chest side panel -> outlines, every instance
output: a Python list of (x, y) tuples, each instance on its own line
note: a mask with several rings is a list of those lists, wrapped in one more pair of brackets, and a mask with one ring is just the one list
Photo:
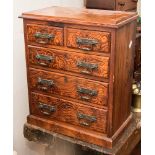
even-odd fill
[(130, 111), (132, 93), (132, 89), (133, 69), (134, 58), (135, 38), (135, 30), (136, 22), (133, 22), (117, 30), (116, 35), (116, 48), (115, 59), (115, 63), (114, 70), (115, 68), (114, 75), (114, 98), (113, 107), (114, 105), (113, 112), (113, 133), (125, 122), (130, 115)]

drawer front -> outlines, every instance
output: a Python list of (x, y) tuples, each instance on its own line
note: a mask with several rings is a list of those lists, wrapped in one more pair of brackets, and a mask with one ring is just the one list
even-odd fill
[(67, 43), (67, 47), (79, 49), (86, 51), (90, 51), (105, 52), (107, 53), (110, 52), (110, 45), (111, 40), (110, 33), (106, 32), (93, 31), (85, 30), (73, 29), (69, 28), (65, 31), (67, 31), (67, 37), (66, 35)]
[(30, 44), (42, 46), (54, 45), (57, 46), (63, 46), (63, 28), (49, 26), (45, 26), (39, 25), (28, 24), (27, 27), (27, 36), (28, 44)]
[(110, 77), (109, 76), (109, 57), (103, 57), (99, 56), (91, 55), (86, 54), (62, 51), (49, 49), (39, 48), (34, 47), (30, 47), (29, 50), (29, 63), (34, 65), (41, 66), (47, 68), (62, 70), (78, 73), (84, 74), (101, 77), (106, 78)]
[(82, 127), (100, 132), (106, 133), (107, 113), (107, 111), (98, 109), (99, 108), (92, 108), (88, 106), (82, 105), (82, 106), (74, 102), (72, 102), (65, 100), (57, 98), (39, 94), (35, 93), (32, 93), (31, 96), (31, 103), (30, 105), (31, 109), (31, 113), (34, 115), (40, 116), (48, 119), (60, 121), (65, 122)]
[(132, 10), (137, 8), (137, 4), (138, 0), (117, 0), (116, 3), (116, 10), (124, 11), (127, 10)]
[(115, 9), (115, 0), (86, 0), (86, 7), (89, 8), (98, 9), (113, 10)]
[(92, 81), (94, 80), (89, 80), (72, 76), (62, 74), (58, 73), (50, 72), (45, 71), (36, 69), (30, 69), (29, 76), (30, 77), (29, 82), (30, 82), (29, 85), (32, 91), (38, 91), (47, 93), (51, 95), (53, 94), (63, 96), (68, 97), (79, 100), (82, 103), (90, 104), (107, 105), (108, 91), (108, 85), (107, 83)]

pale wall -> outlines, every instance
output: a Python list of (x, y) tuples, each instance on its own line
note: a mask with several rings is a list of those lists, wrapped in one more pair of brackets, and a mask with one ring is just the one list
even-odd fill
[(24, 46), (22, 19), (17, 18), (22, 12), (31, 10), (38, 9), (45, 7), (48, 7), (54, 5), (68, 6), (83, 7), (83, 0), (14, 0), (14, 52), (14, 82), (14, 119), (13, 117), (14, 123), (14, 149), (17, 151), (18, 155), (44, 155), (44, 146), (39, 145), (34, 143), (30, 143), (26, 140), (24, 139), (22, 131), (23, 127), (23, 125), (26, 121), (26, 116), (27, 116), (29, 112), (28, 107), (28, 101), (26, 75), (25, 55)]

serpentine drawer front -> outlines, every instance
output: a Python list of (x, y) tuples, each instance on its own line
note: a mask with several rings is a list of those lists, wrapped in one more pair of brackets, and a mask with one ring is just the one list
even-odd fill
[(93, 107), (94, 108), (92, 108), (88, 106), (80, 105), (77, 103), (61, 99), (44, 95), (33, 93), (31, 95), (31, 113), (37, 116), (43, 117), (46, 119), (56, 120), (59, 121), (64, 122), (75, 125), (80, 126), (84, 128), (90, 129), (100, 132), (106, 133), (106, 132), (107, 112), (105, 110), (101, 110)]
[(103, 57), (94, 55), (90, 55), (81, 53), (73, 53), (65, 51), (53, 49), (49, 49), (33, 47), (29, 47), (29, 63), (32, 65), (43, 67), (46, 69), (54, 69), (61, 70), (78, 73), (85, 75), (95, 76), (100, 77), (107, 79), (109, 76), (109, 57)]
[(133, 48), (135, 37), (136, 21), (137, 15), (132, 12), (123, 12), (99, 10), (94, 10), (75, 8), (52, 7), (47, 8), (22, 14), (24, 21), (25, 47), (26, 51), (27, 75), (28, 83), (30, 113), (27, 118), (27, 122), (47, 130), (77, 139), (103, 147), (110, 148), (118, 141), (120, 136), (129, 124), (132, 117), (130, 112), (132, 76), (134, 55)]

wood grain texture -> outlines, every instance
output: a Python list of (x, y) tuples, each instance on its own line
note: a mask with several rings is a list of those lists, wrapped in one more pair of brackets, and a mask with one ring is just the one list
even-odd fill
[[(110, 52), (110, 46), (111, 40), (110, 33), (106, 32), (92, 31), (84, 30), (74, 29), (68, 28), (66, 31), (67, 47), (76, 48), (78, 49), (79, 48), (81, 49), (86, 48), (90, 49), (90, 53), (91, 51), (104, 52)], [(95, 45), (94, 46), (90, 45), (79, 45), (77, 42), (77, 38), (87, 38), (88, 40), (91, 39), (96, 40), (98, 43)]]
[(124, 11), (135, 10), (137, 9), (137, 4), (138, 0), (116, 0), (116, 10)]
[[(131, 88), (133, 68), (133, 55), (135, 40), (134, 42), (137, 15), (135, 13), (123, 12), (117, 12), (81, 9), (54, 7), (23, 14), (24, 22), (24, 28), (26, 49), (27, 67), (29, 94), (30, 111), (32, 115), (28, 116), (28, 123), (33, 124), (54, 132), (59, 133), (95, 144), (104, 147), (112, 148), (123, 132), (125, 128), (127, 128), (131, 119), (130, 114)], [(64, 101), (69, 106), (68, 110), (63, 111), (64, 107), (59, 109), (58, 115), (55, 112), (55, 121), (50, 115), (49, 117), (41, 115), (41, 113), (48, 115), (54, 112), (58, 105), (64, 105)], [(83, 69), (80, 65), (84, 65), (86, 68), (97, 64), (97, 71), (93, 70), (90, 75), (80, 74)], [(88, 48), (88, 45), (93, 45), (92, 51), (87, 51), (81, 50), (76, 46), (75, 38), (78, 39), (78, 44), (83, 45), (79, 48)], [(50, 38), (53, 33), (59, 38), (57, 43), (53, 40), (54, 44), (50, 43)], [(81, 121), (77, 122), (75, 115), (77, 109), (84, 113), (82, 115), (78, 115)], [(36, 33), (40, 43), (28, 39), (27, 36), (31, 36), (33, 38)], [(79, 126), (78, 123), (89, 126), (90, 120), (92, 121), (89, 129)], [(46, 104), (36, 104), (37, 99)], [(82, 61), (78, 67), (76, 65), (78, 60)], [(32, 92), (41, 94), (32, 96)], [(95, 124), (97, 116), (100, 121)], [(33, 26), (29, 31), (29, 25)], [(101, 47), (96, 46), (99, 42)], [(70, 44), (68, 47), (68, 39)], [(88, 71), (85, 67), (84, 71)], [(39, 106), (39, 110), (35, 108)], [(62, 115), (64, 117), (58, 117)], [(94, 45), (95, 43), (97, 50)]]
[[(28, 24), (27, 27), (27, 36), (28, 44), (36, 45), (41, 46), (48, 46), (46, 45), (51, 46), (49, 45), (63, 46), (63, 28), (50, 26), (45, 26), (47, 25), (41, 26), (43, 25)], [(50, 39), (43, 38), (39, 37), (41, 38), (36, 38), (35, 35), (36, 33), (40, 33), (42, 35), (52, 35), (55, 37)]]
[(100, 26), (113, 28), (117, 28), (125, 24), (126, 22), (126, 24), (137, 18), (137, 14), (134, 12), (123, 12), (115, 11), (117, 12), (112, 11), (100, 10), (95, 10), (87, 9), (81, 8), (83, 9), (77, 8), (58, 7), (48, 7), (50, 8), (46, 8), (34, 11), (28, 12), (26, 12), (22, 14), (22, 18), (29, 19), (37, 20), (50, 21), (56, 21), (61, 23), (76, 24), (94, 26)]
[[(78, 73), (86, 75), (95, 76), (104, 78), (108, 78), (109, 76), (109, 57), (102, 57), (94, 55), (90, 55), (81, 53), (77, 53), (65, 51), (50, 49), (41, 48), (35, 47), (29, 47), (28, 53), (29, 57), (29, 64), (34, 65), (41, 66), (45, 68), (61, 70)], [(45, 60), (41, 60), (36, 58), (38, 55), (46, 57), (51, 57), (52, 60), (50, 62)], [(97, 68), (91, 69), (91, 65), (92, 67), (93, 65), (97, 65)], [(85, 64), (84, 65), (84, 67), (77, 65), (81, 63)]]
[(92, 0), (86, 0), (86, 8), (97, 9), (114, 10), (115, 9), (115, 5), (116, 1), (114, 0), (94, 0), (96, 1)]
[(136, 35), (136, 39), (135, 52), (134, 66), (134, 71), (136, 71), (140, 69), (141, 69), (141, 33), (137, 33)]
[(134, 60), (135, 43), (136, 27), (136, 21), (135, 21), (120, 29), (116, 32), (116, 44), (115, 63), (114, 83), (114, 98), (113, 121), (113, 133), (117, 130), (122, 123), (129, 117), (130, 113), (131, 102), (132, 92), (132, 82), (133, 78)]
[(80, 127), (76, 127), (73, 125), (65, 123), (61, 123), (57, 121), (55, 121), (44, 119), (40, 117), (32, 116), (34, 115), (29, 115), (27, 118), (27, 122), (30, 124), (40, 127), (42, 127), (46, 130), (56, 133), (60, 133), (69, 137), (75, 138), (75, 139), (84, 141), (89, 143), (96, 144), (100, 146), (105, 146), (107, 148), (112, 148), (112, 142), (110, 138), (107, 138), (106, 134), (101, 133), (99, 132), (91, 131), (87, 129), (84, 130)]
[[(88, 129), (104, 133), (106, 133), (107, 112), (107, 111), (96, 108), (92, 108), (88, 106), (80, 105), (77, 103), (57, 98), (39, 94), (35, 93), (31, 93), (31, 114), (35, 115), (36, 116), (42, 117), (46, 119), (55, 121), (56, 120), (62, 122), (64, 122), (78, 126), (84, 127), (82, 128), (84, 129)], [(40, 109), (39, 107), (40, 103), (51, 106), (53, 106), (55, 107), (55, 111), (50, 113), (50, 115), (47, 115), (42, 112), (46, 111), (45, 112), (49, 110), (45, 109)], [(86, 118), (80, 119), (78, 117), (79, 114), (83, 114), (91, 117), (95, 117), (96, 119), (96, 121), (92, 122)], [(85, 123), (89, 125), (85, 125), (82, 123)]]
[(119, 10), (121, 11), (134, 10), (132, 9), (136, 10), (137, 6), (137, 1), (139, 0), (94, 0), (96, 1), (92, 0), (86, 0), (86, 6), (87, 8), (96, 9), (112, 10)]
[[(141, 119), (139, 113), (133, 113), (134, 116), (131, 123), (126, 129), (124, 133), (122, 134), (117, 142), (113, 147), (114, 148), (107, 148), (102, 146), (98, 146), (94, 144), (93, 144), (89, 141), (90, 142), (83, 141), (76, 138), (77, 139), (67, 136), (62, 135), (64, 134), (56, 134), (49, 130), (45, 130), (44, 128), (40, 127), (37, 126), (39, 125), (34, 125), (27, 123), (24, 126), (24, 137), (28, 139), (29, 141), (33, 141), (45, 144), (51, 144), (51, 141), (53, 141), (53, 138), (59, 138), (66, 142), (69, 142), (76, 145), (75, 149), (79, 152), (79, 151), (81, 152), (77, 155), (85, 154), (83, 155), (89, 154), (94, 155), (98, 154), (105, 155), (136, 155), (134, 154), (130, 153), (139, 142), (141, 138)], [(95, 141), (94, 137), (93, 140)]]
[[(106, 83), (99, 82), (85, 79), (67, 75), (62, 74), (58, 73), (50, 72), (45, 71), (36, 69), (30, 69), (29, 73), (30, 73), (29, 81), (29, 85), (32, 91), (38, 91), (42, 93), (47, 93), (51, 95), (54, 94), (67, 97), (73, 98), (79, 100), (77, 101), (83, 103), (88, 104), (96, 104), (105, 106), (107, 105), (108, 93), (108, 84)], [(54, 82), (54, 83), (53, 87), (49, 87), (45, 85), (42, 85), (38, 84), (38, 78), (40, 78), (44, 80), (50, 80)], [(78, 92), (78, 88), (83, 88), (96, 91), (98, 93), (95, 95), (89, 95), (81, 93)], [(82, 100), (81, 97), (87, 97), (90, 99), (88, 100)], [(44, 90), (45, 87), (47, 87), (47, 90)]]

